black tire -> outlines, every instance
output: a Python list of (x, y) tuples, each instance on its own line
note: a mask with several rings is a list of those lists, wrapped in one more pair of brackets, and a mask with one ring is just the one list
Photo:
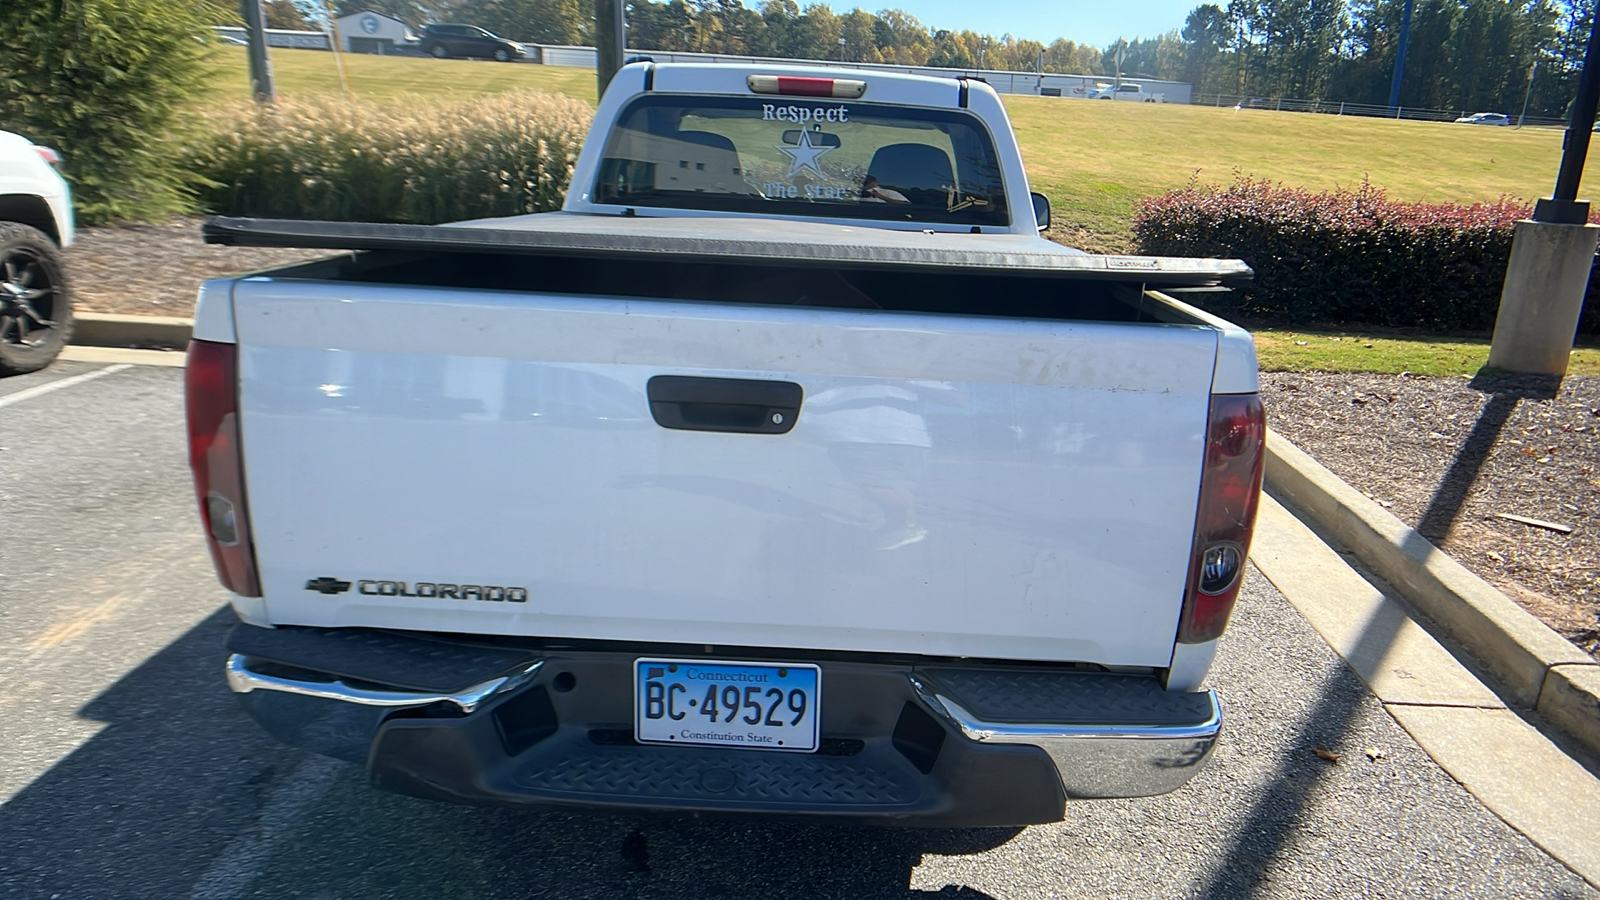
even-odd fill
[(61, 251), (50, 237), (34, 228), (12, 222), (0, 222), (0, 376), (19, 374), (39, 370), (54, 361), (70, 338), (73, 328), (71, 298), (64, 272)]
[(427, 52), (437, 59), (445, 59), (449, 57), (449, 53), (446, 47), (441, 44), (434, 44)]
[(495, 50), (493, 56), (494, 60), (501, 62), (507, 62), (511, 61), (511, 56), (510, 51), (505, 48), (500, 48)]

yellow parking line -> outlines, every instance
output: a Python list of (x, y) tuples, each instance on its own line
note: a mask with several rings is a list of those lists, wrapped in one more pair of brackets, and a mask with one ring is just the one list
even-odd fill
[(80, 612), (65, 621), (55, 624), (29, 642), (27, 649), (27, 658), (32, 659), (86, 633), (89, 629), (113, 618), (117, 611), (127, 600), (126, 595), (118, 594), (89, 609)]

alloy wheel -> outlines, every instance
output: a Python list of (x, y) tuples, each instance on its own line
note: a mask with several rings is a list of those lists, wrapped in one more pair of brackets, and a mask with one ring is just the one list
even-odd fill
[(43, 344), (57, 324), (53, 318), (60, 286), (53, 282), (50, 270), (36, 254), (26, 248), (13, 248), (0, 257), (0, 341), (24, 347), (34, 347)]

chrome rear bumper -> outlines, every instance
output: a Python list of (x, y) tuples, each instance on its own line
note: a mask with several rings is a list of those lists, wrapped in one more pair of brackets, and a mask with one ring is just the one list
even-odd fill
[(404, 708), (422, 707), (438, 703), (452, 703), (464, 714), (473, 713), (485, 702), (531, 681), (543, 664), (542, 660), (535, 661), (518, 671), (477, 684), (464, 690), (452, 693), (437, 693), (357, 687), (338, 679), (320, 680), (298, 679), (252, 671), (244, 654), (231, 654), (226, 662), (225, 671), (230, 689), (237, 694), (265, 690), (373, 707)]
[[(730, 748), (656, 747), (636, 744), (632, 738), (634, 658), (704, 653), (703, 648), (576, 648), (519, 650), (359, 629), (258, 629), (242, 625), (225, 668), (228, 684), (263, 727), (287, 743), (367, 765), (374, 785), (405, 793), (469, 803), (522, 803), (817, 815), (947, 828), (1059, 821), (1070, 799), (1145, 797), (1178, 789), (1206, 763), (1220, 733), (1222, 714), (1215, 694), (1165, 692), (1154, 677), (1063, 668), (971, 664), (915, 666), (836, 654), (820, 659), (830, 700), (822, 708), (823, 749), (815, 754), (770, 754)], [(780, 661), (805, 662), (804, 654), (783, 654)]]
[(1221, 731), (1221, 708), (1214, 691), (1203, 692), (1210, 709), (1202, 722), (1152, 725), (985, 721), (965, 708), (960, 701), (926, 680), (913, 675), (909, 679), (925, 703), (968, 739), (980, 743), (1029, 745), (1047, 752), (1060, 775), (1064, 793), (1069, 798), (1120, 798), (1153, 796), (1173, 791), (1188, 781), (1207, 760)]

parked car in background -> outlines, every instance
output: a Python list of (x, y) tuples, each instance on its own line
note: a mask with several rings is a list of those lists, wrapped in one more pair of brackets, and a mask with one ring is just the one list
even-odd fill
[(1119, 85), (1106, 86), (1097, 88), (1088, 95), (1089, 99), (1117, 100), (1138, 102), (1161, 103), (1166, 102), (1164, 94), (1148, 92), (1143, 85), (1131, 83), (1124, 83)]
[(421, 51), (437, 58), (467, 57), (488, 58), (504, 62), (524, 58), (527, 54), (525, 46), (517, 42), (500, 37), (476, 26), (459, 24), (433, 24), (423, 26), (419, 42)]
[(75, 233), (69, 186), (56, 170), (61, 156), (51, 148), (38, 146), (20, 135), (0, 130), (0, 377), (41, 369), (55, 359), (70, 336), (72, 325), (71, 303), (60, 250), (71, 243)]
[(1480, 112), (1455, 119), (1455, 123), (1462, 124), (1508, 126), (1514, 124), (1511, 117), (1502, 113)]

